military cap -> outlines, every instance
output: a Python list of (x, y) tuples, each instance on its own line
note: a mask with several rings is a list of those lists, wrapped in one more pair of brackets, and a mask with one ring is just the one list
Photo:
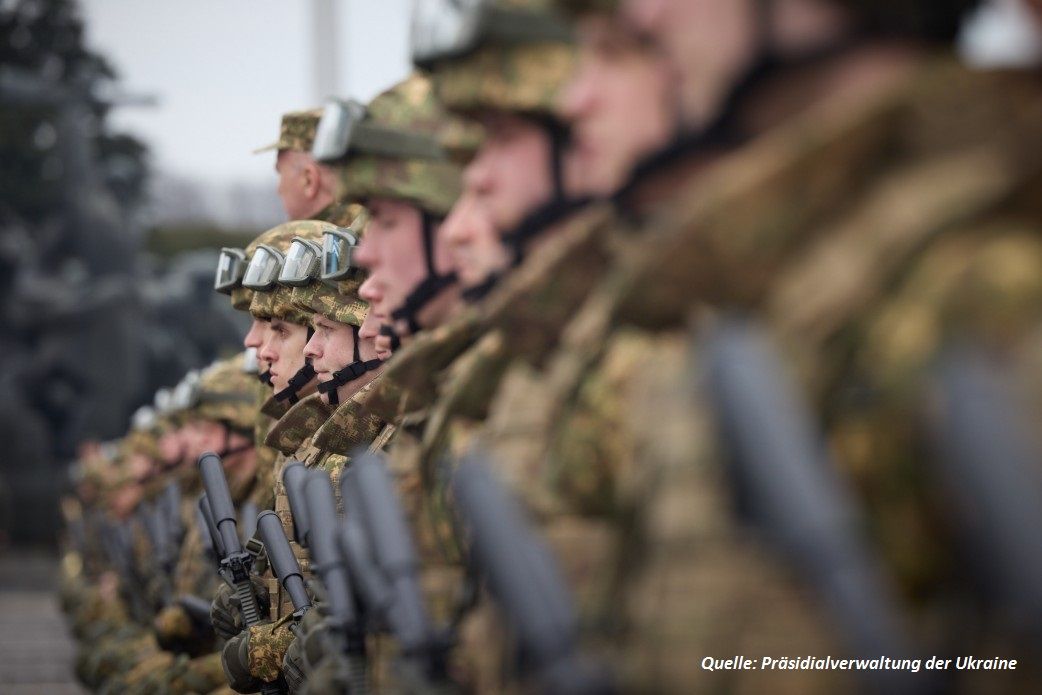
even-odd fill
[(445, 216), (460, 194), (462, 168), (452, 155), (454, 151), (476, 148), (480, 140), (480, 131), (446, 112), (436, 100), (428, 80), (418, 75), (413, 75), (375, 98), (369, 105), (361, 122), (375, 132), (381, 132), (384, 143), (393, 143), (398, 137), (417, 153), (412, 155), (394, 154), (391, 148), (359, 146), (349, 150), (339, 170), (338, 200), (363, 203), (374, 196), (405, 200), (436, 216)]
[(575, 69), (575, 54), (570, 25), (564, 17), (556, 0), (483, 0), (464, 12), (475, 15), (462, 23), (479, 27), (473, 38), (454, 50), (423, 49), (424, 22), (431, 21), (433, 30), (438, 20), (431, 15), (437, 8), (424, 11), (425, 2), (418, 4), (413, 19), (413, 54), (415, 64), (429, 71), (437, 96), (447, 108), (457, 112), (470, 113), (490, 110), (555, 116), (559, 94)]
[(316, 130), (322, 114), (322, 108), (287, 113), (282, 116), (278, 140), (271, 144), (254, 150), (254, 154), (276, 150), (290, 150), (306, 152), (310, 152), (314, 142)]

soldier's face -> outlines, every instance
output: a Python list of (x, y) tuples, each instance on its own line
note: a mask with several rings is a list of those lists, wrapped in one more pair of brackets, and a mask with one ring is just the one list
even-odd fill
[[(243, 340), (245, 348), (253, 348), (259, 351), (266, 339), (270, 326), (270, 321), (253, 318), (250, 329)], [(260, 363), (260, 372), (266, 372), (271, 366), (258, 353), (258, 359)]]
[[(258, 355), (270, 364), (269, 372), (271, 373), (273, 390), (278, 393), (286, 388), (289, 380), (305, 365), (303, 350), (307, 342), (307, 327), (279, 319), (271, 319), (268, 335)], [(305, 395), (315, 387), (309, 386), (299, 391), (300, 396)]]
[(278, 176), (278, 187), (277, 192), (289, 220), (307, 219), (324, 207), (316, 202), (320, 188), (320, 183), (317, 165), (308, 153), (290, 150), (280, 150), (276, 160), (276, 172)]
[(757, 17), (756, 0), (623, 0), (623, 17), (632, 30), (645, 37), (666, 55), (677, 80), (678, 105), (689, 128), (696, 128), (708, 122), (716, 114), (734, 83), (747, 68), (755, 53)]
[(166, 431), (160, 436), (158, 444), (163, 466), (173, 466), (179, 463), (185, 458), (186, 450), (183, 428), (179, 428)]
[(581, 50), (578, 70), (562, 95), (562, 116), (571, 124), (575, 175), (569, 185), (570, 193), (578, 194), (606, 195), (618, 189), (635, 163), (644, 155), (666, 144), (676, 129), (676, 108), (671, 95), (672, 78), (668, 64), (662, 56), (640, 41), (617, 20), (599, 14), (586, 17), (580, 23)]
[[(311, 359), (319, 383), (331, 381), (333, 373), (353, 362), (354, 346), (354, 332), (350, 325), (330, 320), (322, 316), (315, 315), (312, 320), (314, 333), (303, 350), (306, 357)], [(342, 390), (348, 390), (348, 384), (338, 388), (338, 395), (348, 395), (339, 393)], [(322, 400), (328, 402), (328, 395), (322, 394)]]
[(492, 274), (505, 269), (509, 263), (509, 257), (496, 228), (478, 196), (471, 189), (466, 189), (445, 219), (441, 231), (447, 245), (452, 267), (464, 287), (477, 286)]
[[(371, 215), (365, 234), (355, 252), (355, 260), (369, 271), (369, 276), (359, 290), (361, 297), (370, 303), (370, 313), (379, 324), (390, 323), (392, 312), (402, 306), (409, 293), (428, 276), (427, 262), (423, 244), (423, 225), (421, 211), (410, 203), (388, 198), (373, 198), (367, 204)], [(443, 274), (449, 272), (449, 261), (446, 246), (438, 230), (434, 230), (434, 264), (436, 273)], [(425, 316), (432, 311), (437, 313), (447, 293), (443, 292), (439, 298), (430, 302), (418, 319), (425, 325), (432, 325), (423, 319), (434, 321), (438, 318)]]
[(465, 191), (476, 198), (484, 208), (491, 223), (502, 234), (515, 228), (528, 213), (550, 200), (553, 194), (550, 138), (546, 130), (534, 121), (511, 114), (494, 113), (485, 115), (481, 120), (486, 129), (486, 138), (481, 148), (465, 170), (463, 179)]

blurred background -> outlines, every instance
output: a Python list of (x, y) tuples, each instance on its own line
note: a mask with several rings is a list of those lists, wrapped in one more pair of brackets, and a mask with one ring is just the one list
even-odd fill
[(285, 220), (275, 190), (274, 153), (254, 155), (251, 150), (275, 141), (282, 112), (318, 106), (331, 94), (368, 99), (407, 74), (408, 0), (307, 0), (245, 0), (154, 2), (135, 0), (0, 0), (0, 421), (0, 545), (50, 545), (56, 536), (58, 495), (67, 488), (67, 466), (84, 443), (122, 436), (132, 412), (189, 370), (240, 348), (246, 319), (211, 289), (216, 252), (222, 246), (243, 246), (262, 231)]

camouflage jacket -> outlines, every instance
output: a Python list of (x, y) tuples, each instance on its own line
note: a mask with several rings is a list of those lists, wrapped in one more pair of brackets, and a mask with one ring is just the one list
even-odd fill
[[(966, 587), (949, 527), (938, 513), (945, 505), (924, 464), (930, 453), (919, 423), (930, 370), (946, 341), (967, 336), (1006, 358), (1025, 384), (1039, 385), (1037, 345), (1042, 307), (1042, 243), (1037, 203), (1042, 182), (1042, 93), (1035, 75), (971, 73), (948, 59), (929, 59), (886, 83), (843, 98), (828, 98), (701, 172), (677, 192), (672, 205), (639, 231), (641, 243), (621, 254), (564, 331), (561, 346), (540, 372), (521, 364), (508, 370), (478, 439), (539, 520), (579, 600), (585, 646), (612, 662), (625, 690), (778, 689), (831, 692), (843, 686), (841, 673), (702, 672), (698, 659), (708, 654), (823, 654), (843, 651), (822, 606), (796, 578), (799, 569), (780, 564), (736, 518), (712, 415), (692, 376), (699, 368), (685, 326), (704, 323), (708, 307), (752, 313), (771, 330), (813, 402), (836, 462), (852, 480), (868, 515), (869, 539), (900, 588), (917, 633), (935, 648), (943, 634), (960, 634), (968, 651), (987, 643), (987, 636), (955, 622), (943, 599)], [(488, 632), (477, 621), (472, 642), (489, 650)], [(535, 424), (522, 427), (517, 413), (534, 413)]]
[[(333, 410), (317, 393), (304, 398), (294, 405), (273, 425), (266, 438), (266, 444), (279, 452), (274, 467), (273, 492), (274, 496), (274, 509), (282, 522), (283, 528), (298, 559), (305, 579), (310, 577), (310, 570), (306, 551), (294, 541), (295, 529), (287, 495), (282, 476), (285, 467), (297, 450), (307, 446), (317, 430), (328, 418)], [(276, 620), (293, 612), (289, 596), (268, 568), (266, 572), (270, 598), (271, 619)]]

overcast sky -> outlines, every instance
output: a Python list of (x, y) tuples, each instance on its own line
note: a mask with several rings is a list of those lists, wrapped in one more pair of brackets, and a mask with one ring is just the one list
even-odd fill
[[(121, 75), (123, 90), (157, 97), (157, 107), (127, 107), (115, 111), (112, 124), (140, 136), (150, 144), (156, 166), (161, 170), (214, 182), (263, 181), (272, 177), (273, 154), (251, 155), (251, 150), (276, 140), (279, 118), (284, 111), (320, 105), (324, 95), (315, 94), (312, 47), (312, 0), (80, 0), (90, 46), (108, 56)], [(366, 101), (408, 73), (407, 41), (410, 0), (331, 0), (336, 15), (338, 96), (353, 96)]]

